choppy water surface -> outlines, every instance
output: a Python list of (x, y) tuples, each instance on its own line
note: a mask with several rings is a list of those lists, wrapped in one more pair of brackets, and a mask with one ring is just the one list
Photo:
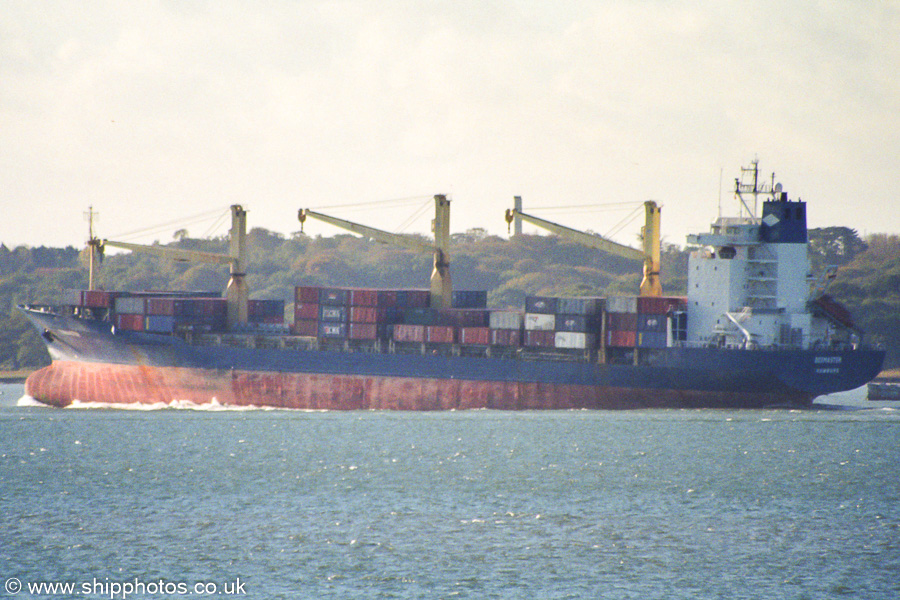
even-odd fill
[[(812, 411), (456, 412), (436, 413), (51, 409), (15, 405), (22, 387), (2, 386), (0, 404), (0, 584), (14, 577), (24, 585), (16, 597), (46, 597), (27, 591), (36, 582), (95, 583), (95, 588), (69, 597), (110, 598), (114, 582), (214, 583), (220, 593), (239, 579), (244, 598), (897, 598), (900, 589), (900, 410), (848, 399), (852, 409)], [(195, 595), (145, 592), (126, 596), (156, 598)]]

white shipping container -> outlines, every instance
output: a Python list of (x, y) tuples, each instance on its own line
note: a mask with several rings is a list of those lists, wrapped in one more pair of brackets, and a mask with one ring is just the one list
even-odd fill
[(618, 297), (609, 297), (606, 301), (606, 308), (608, 312), (625, 313), (637, 313), (637, 296), (620, 296)]
[(533, 313), (525, 313), (524, 319), (526, 330), (542, 330), (551, 331), (555, 329), (555, 315), (551, 314)]
[(582, 349), (593, 348), (595, 339), (593, 334), (589, 334), (580, 332), (568, 332), (562, 331), (555, 334), (555, 348), (578, 349)]
[(491, 329), (521, 329), (523, 321), (523, 317), (522, 313), (514, 311), (491, 311), (489, 318), (489, 325)]

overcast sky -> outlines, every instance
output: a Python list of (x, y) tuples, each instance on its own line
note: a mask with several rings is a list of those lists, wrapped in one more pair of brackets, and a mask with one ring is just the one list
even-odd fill
[[(297, 208), (316, 208), (446, 193), (452, 198), (451, 231), (479, 227), (506, 234), (503, 212), (519, 194), (528, 207), (655, 200), (663, 205), (663, 236), (680, 245), (688, 232), (706, 231), (718, 210), (721, 173), (723, 208), (731, 213), (733, 180), (756, 155), (766, 176), (773, 172), (792, 198), (808, 201), (810, 226), (847, 225), (864, 233), (900, 233), (897, 184), (900, 158), (900, 3), (880, 0), (770, 1), (406, 1), (65, 1), (3, 0), (0, 16), (0, 242), (12, 245), (81, 245), (87, 234), (83, 214), (90, 204), (100, 213), (99, 234), (108, 237), (239, 203), (249, 209), (249, 224), (288, 234), (298, 230)], [(414, 206), (373, 211), (335, 209), (333, 213), (394, 231), (416, 210)], [(604, 234), (625, 215), (614, 212), (552, 215), (541, 215)], [(640, 224), (637, 220), (616, 238), (632, 244)], [(171, 241), (176, 224), (145, 240)], [(307, 233), (334, 234), (325, 224), (307, 223)], [(421, 218), (408, 231), (427, 232), (428, 218)], [(202, 235), (208, 226), (189, 224), (189, 234)]]

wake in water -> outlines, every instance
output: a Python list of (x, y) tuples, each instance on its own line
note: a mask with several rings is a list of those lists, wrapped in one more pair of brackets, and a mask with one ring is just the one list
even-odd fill
[[(149, 404), (137, 402), (128, 403), (84, 402), (77, 399), (64, 408), (69, 409), (112, 409), (142, 411), (166, 410), (170, 409), (214, 412), (225, 411), (251, 411), (260, 410), (265, 411), (288, 410), (275, 407), (251, 405), (244, 406), (232, 405), (223, 405), (214, 398), (211, 402), (200, 404), (186, 400), (173, 400), (169, 403), (159, 402)], [(39, 401), (30, 396), (24, 395), (17, 402), (18, 407), (51, 407)], [(309, 410), (304, 412), (325, 412), (320, 410)]]

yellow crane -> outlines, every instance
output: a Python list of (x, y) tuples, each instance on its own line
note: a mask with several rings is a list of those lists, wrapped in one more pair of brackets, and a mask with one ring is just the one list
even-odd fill
[(437, 308), (447, 308), (451, 307), (452, 289), (450, 272), (449, 253), (450, 236), (449, 231), (449, 216), (450, 202), (445, 195), (435, 195), (435, 218), (432, 225), (434, 236), (434, 243), (429, 243), (413, 236), (388, 232), (342, 219), (333, 217), (308, 209), (299, 209), (298, 218), (302, 227), (306, 219), (310, 217), (353, 232), (381, 243), (396, 245), (417, 252), (432, 252), (434, 257), (434, 266), (431, 278), (431, 306)]
[(660, 207), (653, 201), (645, 201), (645, 224), (641, 229), (642, 246), (640, 250), (606, 239), (600, 236), (580, 231), (521, 212), (521, 197), (516, 197), (515, 208), (506, 210), (506, 221), (510, 225), (517, 222), (517, 232), (521, 232), (517, 220), (520, 219), (545, 229), (561, 237), (588, 247), (598, 249), (618, 256), (643, 261), (643, 278), (640, 287), (640, 296), (660, 296), (662, 292), (660, 278), (661, 253), (660, 248)]
[(222, 254), (129, 243), (104, 239), (100, 240), (93, 237), (88, 242), (91, 247), (92, 257), (95, 247), (101, 254), (106, 246), (150, 254), (177, 261), (228, 264), (230, 268), (230, 278), (225, 293), (227, 305), (227, 321), (229, 329), (240, 323), (248, 323), (248, 308), (249, 290), (245, 281), (246, 249), (246, 211), (239, 205), (232, 205), (230, 209), (232, 214), (232, 222), (229, 238), (229, 254)]

